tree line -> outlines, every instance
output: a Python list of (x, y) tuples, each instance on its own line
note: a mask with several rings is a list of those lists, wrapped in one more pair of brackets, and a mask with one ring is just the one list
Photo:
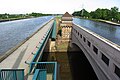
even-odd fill
[(110, 8), (112, 9), (101, 9), (99, 8), (94, 11), (88, 12), (87, 10), (83, 9), (80, 11), (76, 11), (72, 14), (73, 16), (77, 16), (85, 18), (96, 19), (100, 19), (112, 21), (116, 22), (120, 22), (120, 15), (119, 8), (115, 7)]
[(0, 14), (0, 17), (1, 21), (3, 19), (15, 19), (19, 18), (17, 19), (24, 18), (29, 18), (34, 17), (47, 16), (52, 14), (46, 14), (31, 12), (33, 13), (27, 14), (29, 13), (25, 14), (10, 14), (4, 13), (6, 14)]

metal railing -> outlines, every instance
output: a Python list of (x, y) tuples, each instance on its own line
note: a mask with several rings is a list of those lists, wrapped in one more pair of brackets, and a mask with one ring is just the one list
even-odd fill
[[(45, 45), (46, 41), (47, 43), (48, 38), (50, 35), (52, 31), (53, 25), (48, 31), (46, 35), (46, 36), (43, 41), (38, 48), (38, 50), (32, 60), (31, 63), (28, 64), (30, 64), (30, 68), (29, 72), (30, 74), (33, 68), (31, 67), (34, 65), (31, 65), (32, 62), (37, 62), (39, 61), (37, 60), (41, 60), (42, 54), (40, 56), (40, 53)], [(38, 58), (39, 58), (40, 59), (38, 59)]]
[(40, 47), (39, 45), (38, 50), (35, 55), (32, 61), (32, 62), (36, 62), (38, 58), (43, 47), (49, 36), (51, 32), (51, 29), (50, 29), (46, 37), (45, 36), (42, 43), (41, 41)]
[[(33, 72), (34, 75), (37, 76), (36, 78), (40, 78), (39, 73), (38, 71), (38, 74), (34, 74), (35, 72), (35, 71), (39, 69), (39, 72), (41, 70), (45, 70), (46, 71), (46, 75), (50, 75), (48, 76), (52, 78), (52, 80), (56, 80), (57, 78), (57, 62), (33, 62), (30, 64), (34, 66), (31, 68), (35, 67)], [(34, 76), (33, 79), (34, 80), (35, 80), (35, 78)], [(40, 80), (42, 80), (41, 78)], [(36, 65), (37, 66), (35, 66), (35, 65)], [(37, 80), (39, 79), (36, 79)]]
[[(30, 67), (29, 73), (33, 70), (37, 69), (39, 65), (40, 69), (45, 68), (47, 68), (47, 72), (48, 74), (50, 70), (52, 71), (53, 69), (53, 72), (50, 72), (51, 73), (53, 74), (54, 78), (53, 80), (56, 80), (56, 75), (55, 77), (56, 73), (57, 70), (56, 69), (57, 63), (55, 62), (38, 62), (39, 59), (40, 61), (42, 54), (40, 56), (40, 52), (43, 50), (41, 49), (45, 46), (44, 43), (45, 45), (52, 31), (53, 26), (51, 27), (50, 27), (48, 31), (47, 31), (45, 35), (47, 36), (44, 36), (43, 42), (41, 42), (39, 48), (38, 46), (38, 50), (32, 60), (31, 63), (27, 63), (31, 66)], [(24, 80), (24, 69), (0, 69), (0, 80)], [(53, 66), (51, 69), (47, 67), (48, 66), (50, 66), (48, 67)], [(40, 67), (41, 64), (42, 67)]]
[(47, 74), (46, 69), (36, 69), (32, 80), (46, 80), (47, 78)]
[(56, 20), (54, 20), (53, 28), (51, 37), (54, 41), (56, 38)]
[(0, 72), (0, 80), (24, 80), (24, 69), (1, 69)]

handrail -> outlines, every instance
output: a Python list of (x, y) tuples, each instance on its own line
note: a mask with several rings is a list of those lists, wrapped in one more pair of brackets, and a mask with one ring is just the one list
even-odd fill
[(47, 69), (36, 69), (33, 77), (32, 80), (46, 80), (47, 76), (47, 74), (45, 73), (47, 73), (46, 70)]
[(57, 80), (57, 62), (55, 62), (55, 66), (54, 73), (54, 79), (52, 80)]
[(51, 35), (50, 34), (52, 31), (53, 26), (50, 28), (49, 29), (46, 34), (47, 34), (44, 40), (43, 41), (42, 43), (41, 41), (42, 45), (41, 43), (40, 45), (37, 52), (36, 53), (32, 60), (30, 64), (30, 68), (29, 73), (31, 72), (33, 67), (32, 67), (31, 63), (34, 62), (36, 62), (37, 58), (38, 60), (39, 55), (41, 60), (42, 53), (41, 55), (40, 57), (40, 52), (42, 49), (42, 48), (46, 42), (46, 40), (49, 38), (47, 37)]
[(38, 51), (37, 51), (35, 56), (34, 57), (31, 62), (35, 62), (35, 60), (41, 49), (42, 49), (43, 45), (47, 39), (50, 34), (50, 33), (52, 29), (52, 27), (49, 31), (48, 29), (49, 33), (48, 31), (47, 35), (43, 41), (44, 42), (40, 42), (43, 44), (40, 44)]
[[(57, 80), (57, 62), (33, 62), (30, 64), (35, 65), (36, 63), (37, 67), (33, 70), (40, 69), (45, 69), (47, 71), (48, 75), (49, 73), (52, 74), (52, 78), (53, 76), (52, 80)], [(33, 72), (35, 72), (34, 70)], [(33, 65), (33, 67), (34, 67), (34, 66)], [(36, 75), (36, 74), (35, 73), (35, 75)]]
[[(42, 27), (37, 31), (33, 34), (32, 35), (32, 36), (36, 33), (46, 25), (51, 21), (55, 18), (54, 17), (52, 18), (46, 22), (41, 25)], [(32, 57), (32, 52), (26, 60), (25, 63), (30, 64), (30, 62), (27, 62), (30, 57), (31, 55)], [(32, 51), (33, 53), (34, 51), (35, 50), (37, 46), (41, 44), (41, 43), (40, 41)], [(48, 33), (48, 32), (49, 31), (45, 32)], [(39, 48), (39, 47), (38, 46), (38, 48)], [(35, 55), (35, 54), (34, 53), (34, 55)]]
[(56, 37), (56, 20), (55, 20), (53, 25), (53, 29), (52, 34), (51, 36), (54, 41)]
[(0, 72), (0, 80), (24, 80), (24, 69), (1, 69)]

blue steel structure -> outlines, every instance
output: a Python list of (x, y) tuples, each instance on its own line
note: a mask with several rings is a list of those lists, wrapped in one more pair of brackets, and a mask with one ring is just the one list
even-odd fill
[[(29, 74), (32, 70), (32, 66), (35, 66), (31, 64), (33, 63), (32, 62), (37, 62), (41, 60), (42, 58), (42, 54), (40, 55), (41, 50), (42, 50), (44, 45), (47, 41), (51, 33), (54, 26), (52, 26), (52, 28), (48, 30), (48, 32), (46, 34), (45, 38), (44, 38), (42, 43), (41, 41), (39, 48), (38, 46), (38, 50), (32, 60), (31, 63), (29, 63), (30, 65), (30, 67)], [(54, 25), (54, 24), (53, 23), (53, 25)], [(37, 60), (38, 59), (40, 60)]]
[(1, 69), (0, 72), (0, 80), (24, 80), (24, 69)]
[[(46, 75), (49, 74), (52, 76), (52, 80), (56, 80), (57, 79), (57, 62), (32, 62), (31, 64), (35, 66), (31, 66), (36, 68), (34, 68), (34, 71), (33, 71), (34, 72), (34, 77), (33, 77), (33, 80), (46, 80), (45, 78), (46, 78)], [(42, 74), (41, 73), (42, 73)], [(42, 75), (42, 76), (41, 75)]]
[(46, 69), (36, 69), (32, 80), (41, 80), (39, 79), (43, 80), (46, 80), (47, 74)]
[(56, 20), (54, 20), (53, 29), (52, 34), (52, 38), (51, 36), (52, 40), (54, 40), (56, 39)]
[[(47, 31), (43, 40), (43, 42), (41, 42), (39, 48), (38, 46), (38, 50), (35, 54), (31, 62), (27, 64), (31, 65), (30, 66), (29, 72), (28, 72), (29, 74), (27, 75), (32, 74), (34, 75), (32, 80), (46, 80), (47, 76), (46, 78), (47, 74), (51, 74), (52, 76), (52, 80), (56, 80), (57, 78), (57, 62), (37, 62), (40, 61), (42, 58), (42, 53), (40, 56), (40, 54), (42, 50), (45, 45), (45, 44), (52, 33), (52, 38), (54, 38), (55, 40), (56, 36), (55, 38), (56, 34), (55, 36), (56, 32), (56, 28), (55, 24), (56, 26), (56, 22), (55, 20), (51, 29), (50, 27), (48, 31)], [(0, 80), (24, 80), (24, 69), (1, 69), (0, 72)]]

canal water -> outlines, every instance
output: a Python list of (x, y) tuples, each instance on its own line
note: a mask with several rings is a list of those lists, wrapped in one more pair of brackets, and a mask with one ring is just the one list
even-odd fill
[(44, 24), (52, 18), (54, 17), (52, 16), (47, 16), (43, 17), (35, 18), (26, 19), (11, 21), (5, 22), (1, 22), (0, 25), (0, 55), (4, 53), (15, 46), (19, 43), (21, 42), (31, 35), (41, 27), (42, 27), (43, 23)]
[[(44, 23), (48, 21), (52, 18), (53, 18), (52, 16), (48, 16), (46, 17), (33, 18), (29, 19), (17, 20), (13, 21), (5, 22), (0, 23), (0, 54), (3, 54), (4, 53), (24, 40), (40, 28)], [(120, 26), (116, 26), (104, 23), (92, 21), (90, 20), (81, 19), (77, 18), (73, 18), (73, 21), (74, 23), (86, 28), (98, 34), (115, 43), (119, 45), (120, 45)]]
[(75, 18), (73, 18), (73, 22), (76, 24), (86, 28), (94, 32), (107, 39), (113, 42), (114, 43), (115, 43), (120, 46), (120, 26), (116, 26), (105, 23), (92, 21), (90, 20)]
[(42, 61), (44, 62), (45, 61), (57, 61), (58, 63), (59, 68), (57, 72), (59, 72), (59, 76), (57, 76), (61, 79), (59, 80), (98, 80), (98, 79), (94, 71), (89, 62), (82, 51), (78, 51), (80, 52), (62, 52), (48, 53), (44, 53), (42, 57)]

